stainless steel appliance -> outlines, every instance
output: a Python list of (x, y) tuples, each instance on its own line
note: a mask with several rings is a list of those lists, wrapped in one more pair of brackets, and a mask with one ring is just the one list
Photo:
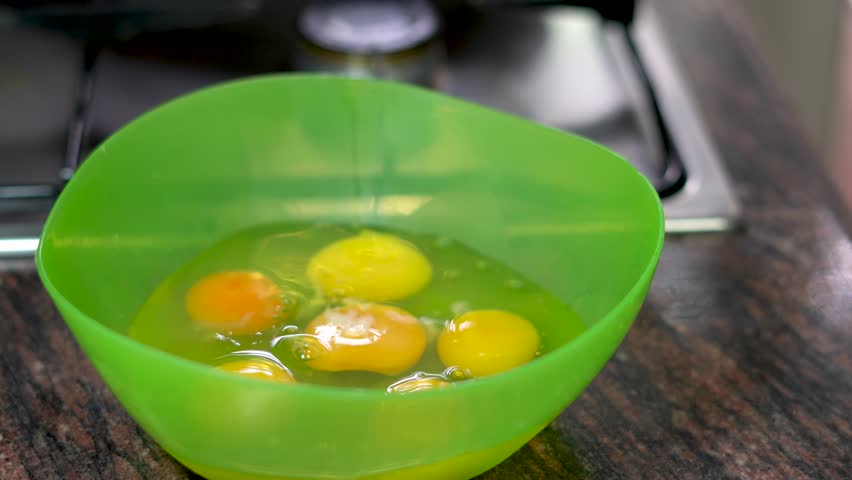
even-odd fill
[[(175, 96), (220, 81), (258, 73), (307, 69), (400, 78), (597, 140), (622, 154), (653, 183), (663, 200), (668, 232), (723, 231), (735, 227), (740, 213), (718, 155), (675, 60), (652, 0), (641, 2), (530, 2), (506, 0), (435, 1), (431, 5), (441, 23), (427, 32), (416, 17), (423, 9), (402, 9), (392, 0), (357, 0), (371, 5), (373, 15), (359, 15), (356, 0), (348, 0), (349, 8), (335, 10), (326, 3), (320, 21), (304, 22), (305, 14), (318, 6), (303, 2), (217, 1), (189, 7), (178, 2), (128, 0), (124, 2), (40, 2), (34, 6), (0, 9), (0, 186), (0, 256), (29, 255), (36, 248), (41, 225), (56, 195), (90, 149), (137, 115)], [(364, 35), (383, 33), (382, 20), (395, 29), (398, 51), (365, 48), (383, 43), (365, 41)], [(404, 54), (411, 77), (400, 75), (386, 55)], [(360, 48), (347, 52), (346, 38), (360, 40)], [(420, 25), (417, 35), (404, 35), (409, 25)], [(349, 28), (348, 36), (322, 28)], [(382, 68), (340, 69), (358, 64)]]

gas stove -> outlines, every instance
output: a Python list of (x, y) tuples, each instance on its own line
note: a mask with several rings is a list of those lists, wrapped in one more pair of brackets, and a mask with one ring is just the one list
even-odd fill
[[(28, 256), (37, 248), (39, 231), (56, 196), (84, 158), (101, 141), (141, 113), (176, 96), (222, 81), (260, 73), (309, 70), (382, 77), (411, 82), (592, 139), (618, 152), (647, 177), (662, 198), (668, 233), (724, 231), (735, 227), (740, 214), (721, 161), (670, 49), (670, 43), (652, 1), (618, 3), (619, 8), (585, 8), (597, 2), (551, 2), (546, 5), (515, 1), (405, 2), (405, 9), (394, 11), (391, 0), (337, 1), (323, 4), (252, 1), (210, 3), (202, 14), (151, 1), (153, 11), (110, 9), (86, 2), (0, 12), (0, 95), (6, 108), (0, 110), (0, 256)], [(356, 3), (371, 5), (358, 10)]]

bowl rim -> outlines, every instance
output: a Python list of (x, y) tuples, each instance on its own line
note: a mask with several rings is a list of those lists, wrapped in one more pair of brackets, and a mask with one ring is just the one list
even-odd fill
[[(413, 91), (420, 95), (438, 97), (466, 108), (478, 110), (560, 134), (574, 142), (590, 144), (624, 166), (626, 175), (638, 181), (654, 201), (657, 224), (654, 248), (646, 265), (631, 287), (614, 306), (574, 339), (521, 366), (496, 374), (455, 383), (453, 389), (430, 389), (414, 395), (389, 395), (386, 390), (361, 387), (344, 387), (297, 382), (293, 383), (262, 382), (212, 368), (207, 364), (178, 356), (148, 345), (105, 325), (86, 314), (60, 292), (51, 280), (43, 254), (43, 248), (64, 198), (77, 188), (74, 178), (87, 171), (92, 161), (85, 161), (57, 198), (44, 224), (35, 256), (35, 261), (38, 275), (58, 308), (80, 319), (110, 341), (165, 362), (181, 365), (194, 375), (219, 376), (221, 381), (256, 385), (251, 388), (292, 392), (297, 395), (305, 395), (341, 401), (346, 399), (379, 401), (394, 397), (399, 401), (430, 396), (454, 395), (472, 388), (485, 389), (501, 383), (512, 383), (523, 377), (535, 376), (536, 372), (545, 370), (575, 349), (588, 342), (597, 332), (612, 328), (611, 324), (641, 295), (645, 285), (650, 286), (660, 258), (665, 238), (665, 224), (662, 204), (658, 195), (648, 179), (620, 155), (609, 148), (579, 135), (535, 122), (528, 119), (422, 87), (388, 80), (348, 77), (331, 74), (313, 73), (288, 73), (284, 72), (247, 76), (210, 85), (175, 97), (143, 113), (111, 135), (89, 154), (90, 159), (113, 141), (133, 131), (140, 120), (187, 98), (207, 94), (224, 89), (244, 87), (251, 83), (283, 82), (328, 81), (350, 83), (370, 83), (390, 88)], [(64, 323), (70, 323), (62, 314)]]

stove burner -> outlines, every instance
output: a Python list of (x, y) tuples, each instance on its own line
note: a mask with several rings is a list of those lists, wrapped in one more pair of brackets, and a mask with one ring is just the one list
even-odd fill
[[(347, 10), (339, 0), (309, 6), (301, 20), (291, 11), (301, 36), (287, 35), (295, 30), (283, 27), (287, 14), (256, 16), (256, 23), (242, 23), (233, 28), (196, 28), (144, 34), (132, 40), (80, 48), (69, 39), (51, 51), (69, 50), (62, 57), (81, 66), (76, 80), (70, 67), (63, 72), (68, 106), (63, 118), (69, 128), (65, 144), (54, 142), (47, 161), (19, 179), (0, 187), (0, 256), (31, 252), (45, 217), (64, 180), (100, 141), (146, 110), (188, 91), (248, 74), (286, 70), (321, 70), (356, 75), (382, 76), (427, 84), (438, 90), (593, 139), (620, 153), (650, 180), (662, 197), (668, 232), (718, 231), (733, 228), (740, 215), (719, 158), (678, 69), (652, 3), (641, 3), (634, 20), (631, 12), (609, 12), (609, 21), (590, 10), (559, 6), (514, 8), (485, 6), (454, 17), (439, 29), (439, 18), (421, 2), (399, 2), (388, 0), (357, 0), (357, 4), (381, 13), (382, 24), (397, 26), (381, 30), (371, 23), (377, 16), (360, 16), (365, 10)], [(33, 163), (0, 140), (0, 167), (19, 173)], [(409, 64), (398, 60), (426, 51), (436, 54)], [(307, 43), (313, 49), (307, 58), (299, 45)], [(210, 48), (222, 50), (222, 55), (209, 57)], [(382, 62), (351, 61), (380, 58)], [(19, 39), (31, 29), (18, 31)]]
[(300, 32), (307, 40), (320, 47), (336, 52), (353, 55), (377, 55), (398, 53), (415, 47), (433, 38), (438, 29), (438, 17), (431, 4), (422, 0), (415, 1), (397, 0), (360, 0), (354, 1), (335, 0), (310, 3), (299, 17)]
[(442, 58), (442, 46), (437, 36), (439, 29), (439, 19), (437, 13), (429, 3), (423, 0), (329, 0), (311, 3), (299, 14), (298, 23), (302, 40), (296, 44), (293, 70), (323, 72), (400, 81), (434, 87), (435, 75)]

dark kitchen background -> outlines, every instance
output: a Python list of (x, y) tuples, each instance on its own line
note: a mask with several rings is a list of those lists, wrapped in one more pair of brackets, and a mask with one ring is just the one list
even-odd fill
[[(669, 232), (721, 231), (736, 228), (741, 212), (716, 147), (710, 139), (671, 49), (666, 25), (673, 21), (651, 1), (563, 1), (482, 0), (402, 1), (378, 0), (319, 1), (212, 0), (201, 2), (154, 0), (116, 1), (76, 1), (2, 2), (0, 9), (0, 255), (28, 255), (34, 250), (42, 223), (57, 193), (90, 151), (112, 133), (143, 112), (178, 95), (228, 79), (269, 72), (316, 71), (387, 78), (415, 83), (589, 137), (618, 151), (651, 180), (663, 200)], [(852, 185), (851, 146), (835, 142), (850, 121), (836, 105), (842, 93), (843, 47), (843, 21), (849, 22), (847, 1), (803, 3), (792, 0), (743, 2), (759, 44), (767, 45), (765, 58), (779, 74), (815, 143), (825, 146), (826, 166)], [(785, 41), (798, 55), (778, 53)], [(796, 31), (784, 23), (803, 18)], [(796, 76), (804, 68), (812, 75)]]

